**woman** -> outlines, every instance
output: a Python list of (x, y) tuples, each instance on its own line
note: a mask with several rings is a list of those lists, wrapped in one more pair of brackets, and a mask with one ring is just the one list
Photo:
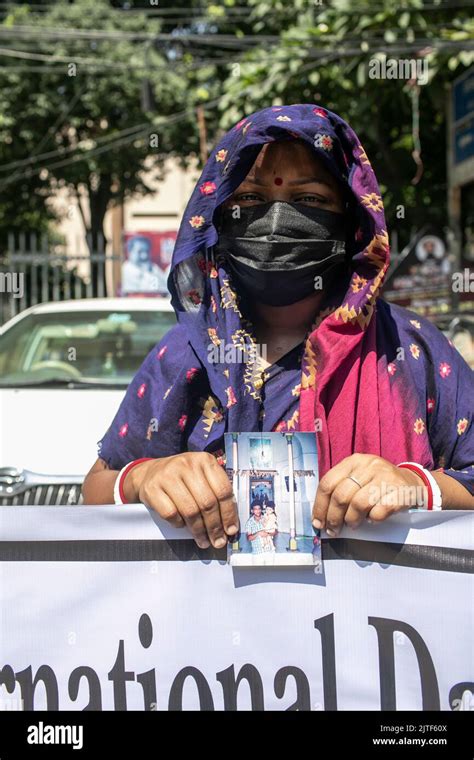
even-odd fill
[(86, 504), (144, 502), (177, 527), (187, 524), (199, 546), (221, 548), (238, 529), (237, 507), (222, 464), (224, 431), (314, 431), (317, 437), (320, 478), (312, 522), (335, 537), (344, 523), (355, 528), (365, 519), (379, 521), (416, 503), (405, 495), (421, 492), (424, 507), (474, 509), (474, 438), (472, 424), (473, 374), (456, 351), (433, 325), (408, 311), (385, 303), (378, 297), (390, 259), (381, 196), (371, 165), (355, 133), (340, 117), (320, 107), (306, 104), (267, 108), (242, 120), (225, 135), (205, 166), (185, 212), (175, 248), (169, 284), (178, 323), (149, 354), (131, 384), (115, 418), (99, 445), (99, 456), (82, 487)]

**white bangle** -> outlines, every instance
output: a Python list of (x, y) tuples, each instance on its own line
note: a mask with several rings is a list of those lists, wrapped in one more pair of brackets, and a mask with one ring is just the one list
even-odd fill
[(433, 496), (433, 501), (432, 510), (438, 511), (442, 510), (442, 495), (441, 491), (437, 482), (430, 471), (424, 468), (423, 469), (426, 476), (430, 482), (432, 488)]
[(124, 503), (120, 495), (120, 482), (125, 470), (128, 468), (130, 463), (127, 463), (120, 471), (117, 476), (116, 480), (114, 484), (114, 488), (113, 492), (114, 500), (115, 505), (123, 505)]
[(409, 465), (413, 465), (422, 471), (427, 479), (431, 487), (432, 493), (432, 497), (433, 501), (431, 509), (434, 511), (438, 511), (442, 510), (442, 494), (438, 484), (431, 472), (418, 463), (414, 462), (410, 462), (401, 462), (398, 466), (407, 464)]

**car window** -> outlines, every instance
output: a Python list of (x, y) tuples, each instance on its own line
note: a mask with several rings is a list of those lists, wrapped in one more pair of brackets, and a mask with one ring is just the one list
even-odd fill
[(0, 382), (4, 384), (51, 379), (92, 381), (96, 380), (127, 385), (148, 353), (172, 326), (176, 319), (173, 311), (111, 311), (46, 313), (26, 316), (0, 337)]

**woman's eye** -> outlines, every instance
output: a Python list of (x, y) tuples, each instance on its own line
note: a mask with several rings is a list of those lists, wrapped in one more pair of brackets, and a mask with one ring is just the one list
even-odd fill
[(263, 203), (264, 199), (259, 195), (255, 193), (249, 193), (242, 193), (234, 197), (235, 202), (258, 202)]
[(312, 194), (308, 194), (303, 196), (299, 196), (294, 199), (294, 202), (306, 203), (311, 203), (326, 204), (330, 202), (328, 198)]

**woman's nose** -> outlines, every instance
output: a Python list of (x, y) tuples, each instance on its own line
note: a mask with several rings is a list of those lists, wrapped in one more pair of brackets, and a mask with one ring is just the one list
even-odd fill
[(283, 185), (279, 186), (274, 185), (268, 187), (268, 196), (270, 201), (286, 201), (290, 200), (291, 196), (290, 189), (286, 189)]

